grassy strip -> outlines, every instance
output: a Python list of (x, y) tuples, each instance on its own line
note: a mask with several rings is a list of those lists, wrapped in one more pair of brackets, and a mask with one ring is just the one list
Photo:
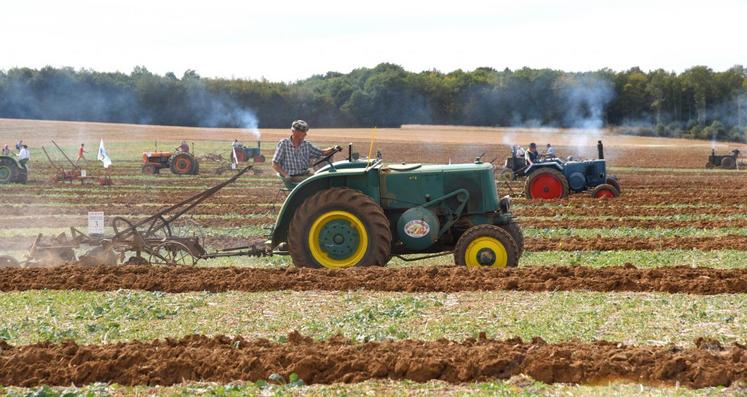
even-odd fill
[(278, 379), (254, 382), (238, 382), (224, 385), (211, 383), (186, 384), (167, 387), (149, 387), (145, 386), (129, 387), (116, 385), (96, 384), (78, 388), (74, 387), (45, 387), (33, 389), (23, 388), (0, 388), (0, 393), (9, 397), (30, 397), (34, 396), (57, 397), (80, 397), (134, 395), (143, 396), (191, 396), (196, 395), (222, 397), (255, 396), (281, 396), (300, 395), (312, 397), (319, 396), (390, 396), (421, 395), (500, 396), (510, 397), (529, 396), (670, 396), (688, 397), (693, 396), (709, 396), (740, 395), (744, 391), (737, 386), (729, 388), (718, 387), (695, 390), (669, 387), (652, 387), (635, 384), (617, 383), (595, 386), (557, 384), (549, 385), (535, 381), (527, 377), (515, 377), (510, 380), (456, 385), (438, 381), (419, 383), (408, 381), (369, 381), (353, 384), (341, 384), (305, 386), (301, 383)]
[(113, 292), (56, 291), (31, 291), (0, 294), (0, 338), (14, 345), (71, 339), (79, 343), (107, 343), (137, 339), (142, 340), (198, 334), (220, 334), (265, 337), (282, 342), (292, 329), (322, 340), (339, 333), (354, 340), (418, 339), (431, 340), (446, 338), (459, 340), (486, 332), (488, 337), (501, 339), (518, 336), (526, 340), (538, 335), (549, 342), (609, 340), (633, 344), (670, 344), (687, 345), (700, 336), (714, 337), (724, 343), (747, 341), (747, 301), (742, 294), (699, 296), (680, 294), (571, 292), (547, 292), (543, 293), (509, 292), (430, 293), (418, 294), (355, 291), (349, 292), (307, 292), (279, 291), (260, 293), (199, 293), (169, 294), (122, 290)]

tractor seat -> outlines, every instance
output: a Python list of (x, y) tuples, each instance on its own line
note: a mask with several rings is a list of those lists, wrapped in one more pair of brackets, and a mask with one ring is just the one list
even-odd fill
[(404, 163), (402, 164), (391, 164), (384, 167), (385, 170), (389, 170), (394, 171), (401, 172), (414, 170), (419, 168), (423, 165), (419, 163), (414, 163), (408, 164)]

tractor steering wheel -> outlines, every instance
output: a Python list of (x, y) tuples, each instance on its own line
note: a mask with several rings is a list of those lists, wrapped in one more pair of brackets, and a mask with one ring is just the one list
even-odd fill
[(341, 151), (342, 151), (342, 147), (338, 145), (333, 148), (334, 150), (329, 154), (318, 161), (311, 166), (315, 167), (320, 164), (326, 162), (332, 165), (331, 158), (337, 153)]

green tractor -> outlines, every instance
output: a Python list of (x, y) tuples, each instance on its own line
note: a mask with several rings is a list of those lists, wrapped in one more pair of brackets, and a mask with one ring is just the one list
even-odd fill
[(9, 156), (0, 156), (0, 184), (17, 183), (26, 183), (27, 179), (27, 169), (24, 164)]
[[(509, 196), (499, 199), (493, 165), (477, 159), (471, 164), (432, 165), (412, 164), (383, 164), (381, 159), (357, 160), (349, 147), (348, 160), (332, 163), (333, 153), (321, 160), (328, 164), (290, 191), (278, 216), (269, 241), (273, 254), (289, 254), (296, 266), (318, 268), (346, 268), (356, 266), (384, 266), (394, 256), (414, 260), (454, 253), (455, 264), (470, 267), (516, 267), (523, 250), (523, 235), (520, 227), (511, 217)], [(401, 255), (422, 254), (414, 258)]]

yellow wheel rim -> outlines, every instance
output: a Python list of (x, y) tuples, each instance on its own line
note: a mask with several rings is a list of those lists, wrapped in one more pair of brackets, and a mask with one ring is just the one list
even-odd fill
[(497, 239), (490, 237), (480, 237), (470, 242), (466, 250), (465, 256), (465, 262), (467, 267), (483, 267), (502, 268), (507, 266), (508, 260), (508, 254), (504, 245)]
[(359, 263), (365, 255), (368, 245), (368, 235), (363, 223), (357, 216), (345, 211), (329, 211), (318, 217), (311, 226), (308, 236), (309, 249), (313, 258), (323, 267), (334, 269), (352, 267)]

